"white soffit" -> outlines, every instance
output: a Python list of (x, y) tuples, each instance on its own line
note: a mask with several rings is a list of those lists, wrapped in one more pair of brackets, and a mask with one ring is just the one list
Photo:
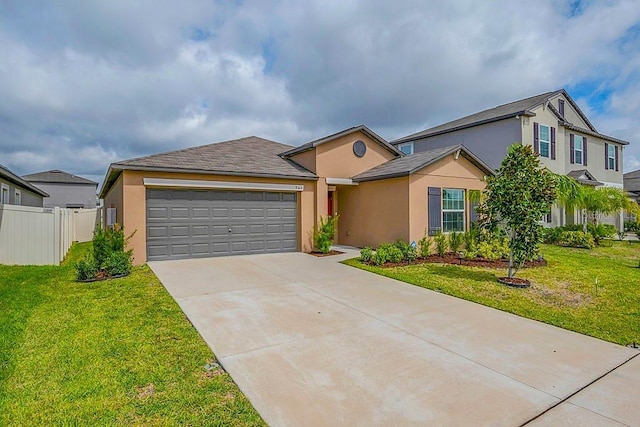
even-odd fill
[(279, 184), (266, 183), (246, 182), (220, 181), (192, 180), (171, 179), (149, 178), (144, 178), (143, 180), (145, 187), (184, 188), (217, 189), (264, 191), (296, 192), (305, 190), (303, 185)]
[(325, 182), (329, 185), (358, 185), (358, 183), (354, 182), (350, 179), (346, 178), (331, 178), (327, 177)]

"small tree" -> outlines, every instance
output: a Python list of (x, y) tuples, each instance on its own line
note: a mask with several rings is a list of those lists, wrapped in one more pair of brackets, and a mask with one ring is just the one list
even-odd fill
[(553, 174), (545, 168), (541, 168), (538, 157), (533, 151), (531, 146), (525, 146), (521, 144), (512, 144), (496, 175), (488, 178), (484, 200), (479, 207), (481, 225), (486, 229), (503, 228), (509, 237), (509, 257), (508, 278), (514, 277), (524, 261), (533, 257), (537, 251), (541, 236), (541, 226), (539, 222), (543, 215), (547, 213), (550, 207), (556, 198), (556, 181)]
[(321, 217), (318, 225), (314, 231), (314, 244), (316, 249), (320, 252), (326, 254), (330, 252), (334, 239), (335, 232), (338, 220), (338, 215), (334, 216), (328, 216), (324, 218)]

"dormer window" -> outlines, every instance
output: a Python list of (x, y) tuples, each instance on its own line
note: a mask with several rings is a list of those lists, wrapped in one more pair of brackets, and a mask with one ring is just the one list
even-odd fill
[(410, 155), (414, 153), (414, 147), (413, 142), (408, 142), (410, 143), (406, 143), (400, 144), (398, 145), (398, 149), (403, 153), (407, 155)]
[(558, 110), (560, 115), (564, 118), (565, 110), (565, 102), (563, 99), (559, 99), (558, 102)]

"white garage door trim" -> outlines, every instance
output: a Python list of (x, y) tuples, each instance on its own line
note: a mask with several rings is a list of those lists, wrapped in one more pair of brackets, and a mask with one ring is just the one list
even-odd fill
[(304, 185), (279, 184), (248, 182), (233, 182), (217, 181), (195, 180), (144, 178), (143, 182), (146, 187), (158, 187), (195, 188), (245, 190), (250, 191), (266, 191), (289, 192), (300, 192), (304, 190)]

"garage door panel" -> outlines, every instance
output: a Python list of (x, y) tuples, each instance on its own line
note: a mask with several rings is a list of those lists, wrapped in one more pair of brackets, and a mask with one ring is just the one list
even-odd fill
[(295, 251), (297, 247), (297, 195), (293, 193), (261, 192), (214, 190), (151, 190), (147, 190), (147, 238), (148, 260), (229, 255), (232, 254)]

